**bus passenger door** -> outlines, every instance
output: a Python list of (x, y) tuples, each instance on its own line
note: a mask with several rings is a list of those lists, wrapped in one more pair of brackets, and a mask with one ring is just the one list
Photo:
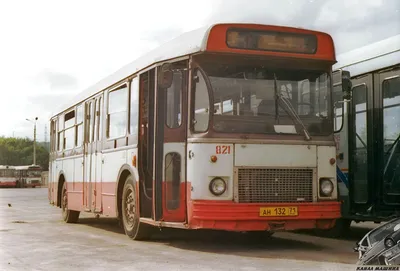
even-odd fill
[(349, 168), (349, 190), (351, 201), (351, 209), (353, 213), (365, 212), (372, 203), (375, 188), (374, 179), (372, 175), (374, 159), (372, 151), (373, 140), (373, 120), (372, 116), (373, 106), (373, 97), (372, 74), (352, 80), (353, 85), (351, 105), (349, 107)]
[(85, 132), (84, 155), (84, 174), (83, 197), (83, 206), (86, 211), (91, 211), (92, 203), (92, 160), (92, 154), (94, 153), (93, 142), (94, 118), (95, 104), (95, 100), (91, 100), (85, 104)]
[[(184, 222), (186, 218), (186, 158), (187, 110), (188, 61), (181, 61), (172, 64), (169, 68), (172, 84), (164, 87), (158, 84), (156, 98), (156, 140), (155, 157), (156, 197), (155, 201), (156, 205), (156, 220), (161, 220), (171, 222)], [(159, 77), (163, 68), (159, 67), (157, 73)]]
[(140, 216), (147, 218), (154, 218), (153, 198), (154, 174), (153, 168), (154, 148), (154, 136), (155, 120), (154, 116), (155, 82), (155, 69), (153, 69), (140, 75), (139, 82), (139, 127), (140, 127), (138, 143), (138, 161), (139, 181)]
[(102, 175), (102, 122), (101, 122), (103, 114), (103, 95), (95, 98), (95, 103), (93, 133), (93, 145), (94, 153), (92, 153), (91, 168), (91, 179), (93, 184), (91, 193), (92, 195), (92, 211), (97, 212), (101, 212)]
[(377, 108), (376, 112), (379, 112), (379, 124), (377, 129), (376, 152), (378, 157), (377, 161), (375, 177), (379, 182), (378, 191), (381, 191), (378, 198), (382, 200), (383, 208), (387, 210), (387, 207), (399, 209), (400, 205), (400, 70), (387, 71), (375, 74), (378, 78), (374, 81), (380, 82), (377, 90), (375, 107)]
[(96, 191), (101, 191), (101, 171), (99, 175), (98, 168), (102, 169), (101, 168), (101, 150), (99, 144), (99, 121), (100, 113), (99, 109), (100, 107), (101, 97), (99, 96), (94, 98), (92, 103), (93, 107), (91, 122), (93, 122), (90, 128), (92, 130), (90, 134), (90, 141), (91, 139), (90, 148), (91, 149), (90, 156), (90, 178), (89, 187), (90, 209), (94, 212), (98, 211), (99, 213), (101, 210), (101, 199)]

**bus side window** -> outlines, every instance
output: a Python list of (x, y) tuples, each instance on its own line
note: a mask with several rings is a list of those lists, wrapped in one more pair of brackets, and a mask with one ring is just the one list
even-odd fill
[(95, 102), (93, 102), (93, 109), (92, 122), (93, 124), (91, 128), (92, 128), (92, 132), (91, 141), (94, 142), (95, 142), (97, 138), (96, 137), (97, 121), (98, 123), (97, 118), (98, 118), (97, 116), (98, 104), (98, 100), (95, 100)]
[(342, 87), (340, 86), (334, 86), (333, 91), (333, 103), (334, 113), (333, 111), (334, 117), (334, 131), (337, 132), (341, 130), (343, 122), (344, 106), (343, 100), (343, 96)]
[(64, 132), (63, 134), (64, 126), (64, 116), (65, 115), (61, 114), (58, 119), (58, 124), (57, 128), (58, 132), (57, 139), (57, 149), (58, 151), (62, 151), (64, 147)]
[(64, 130), (65, 144), (64, 149), (68, 149), (67, 150), (74, 148), (75, 144), (75, 110), (73, 110), (65, 114), (64, 125)]
[(170, 128), (179, 128), (181, 124), (182, 102), (182, 96), (183, 76), (181, 71), (173, 71), (173, 79), (172, 84), (166, 91), (166, 99), (167, 105), (165, 109), (166, 117), (166, 125)]
[(77, 107), (76, 112), (76, 140), (75, 145), (78, 147), (82, 146), (83, 142), (83, 118), (84, 120), (83, 113), (83, 106), (81, 105)]
[(207, 87), (205, 80), (203, 76), (199, 70), (195, 71), (194, 80), (195, 85), (194, 94), (194, 113), (193, 126), (194, 132), (205, 132), (208, 130), (209, 120), (209, 111), (210, 106), (209, 101), (209, 95)]
[(97, 117), (98, 122), (97, 135), (97, 139), (99, 142), (102, 138), (102, 114), (103, 110), (102, 97), (99, 98), (98, 113), (98, 119)]
[(127, 86), (125, 85), (118, 89), (114, 90), (109, 93), (108, 106), (108, 138), (116, 138), (121, 137), (126, 135), (127, 123), (127, 112), (128, 110), (126, 100), (128, 97)]
[(138, 124), (139, 118), (138, 120), (139, 104), (139, 86), (138, 77), (134, 77), (131, 82), (130, 93), (130, 134), (133, 135), (138, 135)]

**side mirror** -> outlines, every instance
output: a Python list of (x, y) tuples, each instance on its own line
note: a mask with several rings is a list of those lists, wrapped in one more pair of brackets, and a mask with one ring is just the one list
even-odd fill
[(333, 81), (334, 92), (342, 92), (344, 101), (349, 100), (350, 100), (351, 96), (352, 83), (350, 77), (350, 72), (343, 70), (337, 70), (333, 72), (333, 77), (332, 75)]
[(350, 72), (346, 71), (342, 71), (342, 91), (346, 93), (350, 93), (351, 92), (352, 84), (350, 77)]
[(172, 84), (173, 78), (173, 73), (172, 68), (170, 63), (165, 63), (159, 68), (158, 72), (157, 81), (158, 87), (165, 89), (169, 88)]

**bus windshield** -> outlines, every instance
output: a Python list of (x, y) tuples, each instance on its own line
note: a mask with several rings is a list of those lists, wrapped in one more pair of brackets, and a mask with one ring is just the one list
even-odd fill
[(28, 170), (27, 173), (28, 177), (40, 177), (41, 175), (41, 171), (39, 170)]
[(0, 169), (0, 177), (14, 177), (15, 175), (15, 171), (12, 169)]
[[(224, 67), (213, 65), (203, 65), (203, 69), (210, 83), (213, 103), (210, 108), (212, 113), (214, 131), (226, 133), (275, 134), (279, 133), (290, 134), (301, 134), (305, 131), (311, 135), (329, 135), (333, 133), (333, 124), (330, 111), (331, 97), (330, 77), (326, 71), (314, 71), (265, 68), (257, 65), (251, 66), (228, 65)], [(281, 97), (285, 100), (284, 104), (280, 103)]]

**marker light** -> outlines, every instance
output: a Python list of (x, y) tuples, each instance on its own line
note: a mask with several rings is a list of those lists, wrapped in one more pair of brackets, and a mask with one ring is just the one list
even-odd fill
[(132, 159), (132, 164), (135, 168), (137, 165), (137, 159), (135, 154)]
[(331, 158), (329, 161), (331, 165), (334, 165), (336, 161), (336, 159), (335, 158)]
[(212, 163), (216, 163), (218, 159), (216, 155), (212, 155), (210, 158), (210, 160)]

